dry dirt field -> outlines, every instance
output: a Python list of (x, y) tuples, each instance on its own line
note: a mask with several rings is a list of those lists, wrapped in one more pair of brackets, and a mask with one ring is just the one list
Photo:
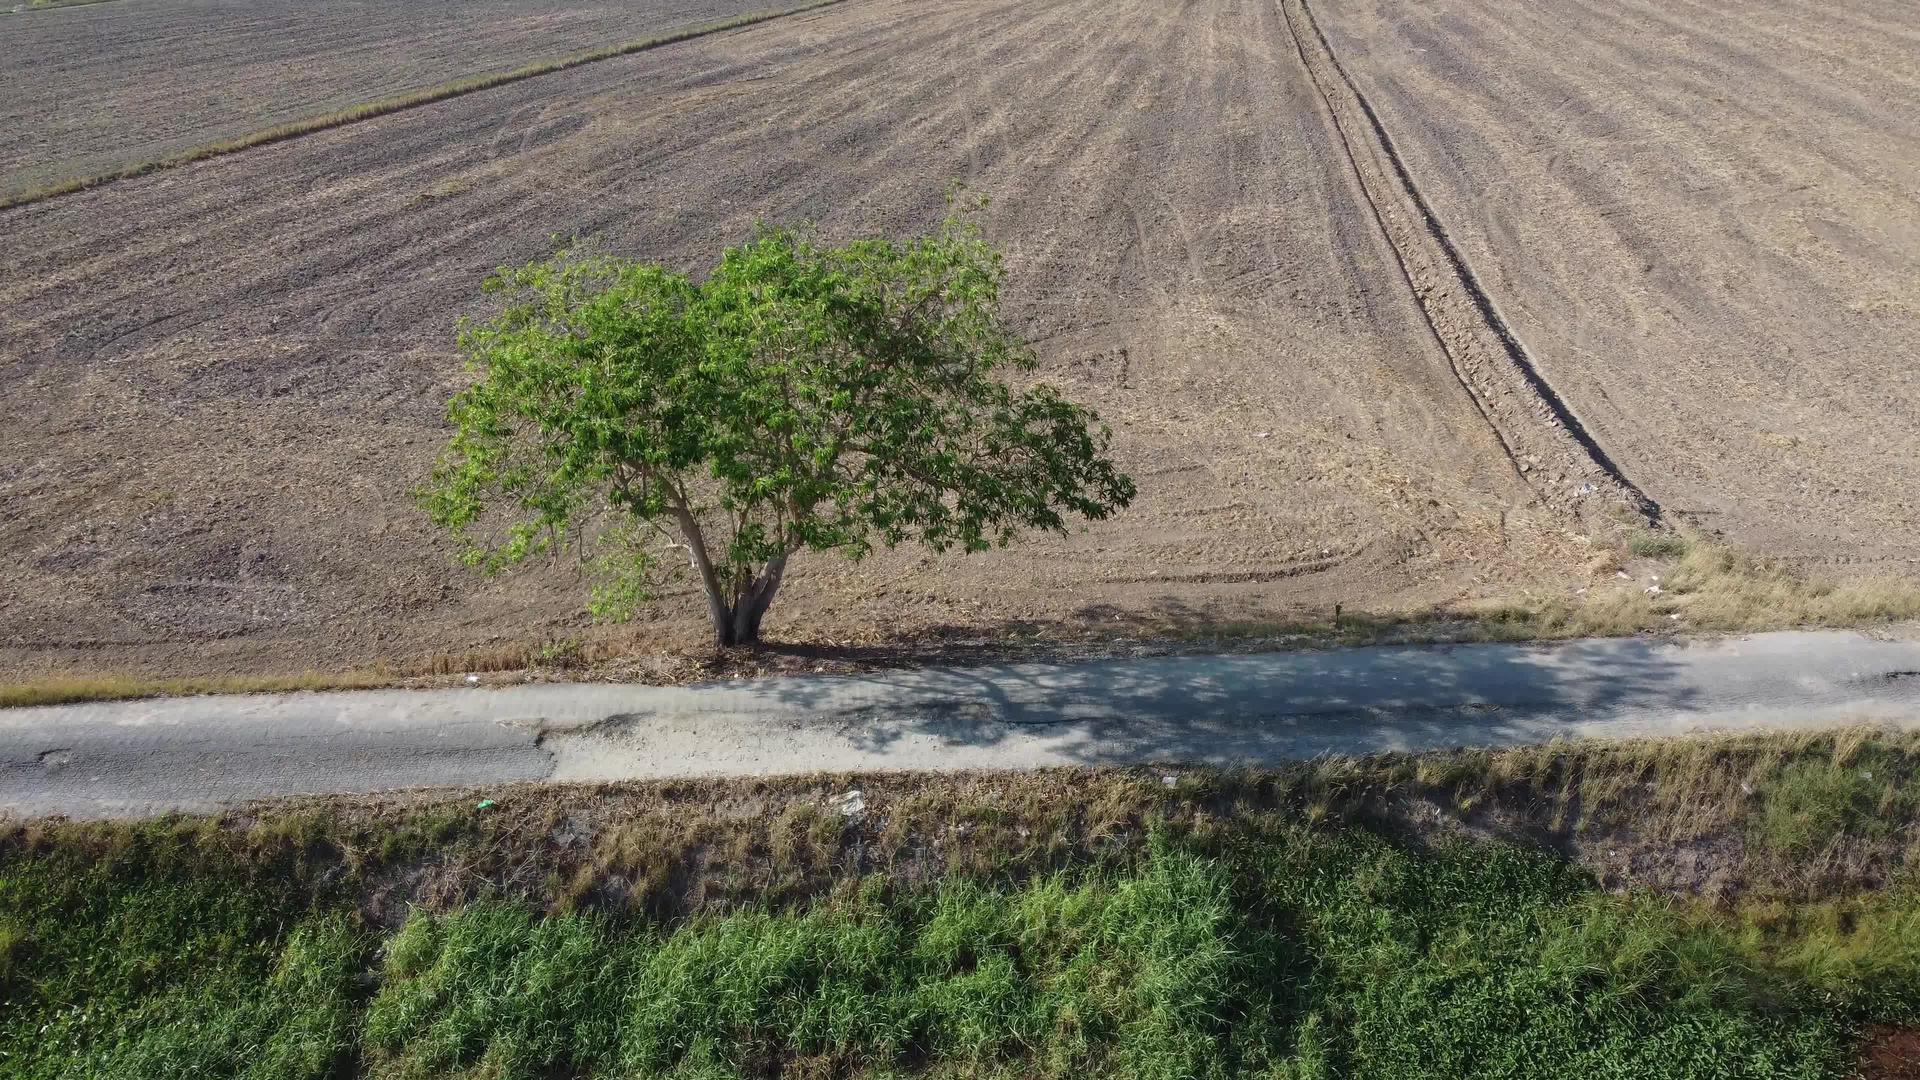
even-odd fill
[[(1648, 497), (1742, 543), (1833, 567), (1909, 568), (1920, 555), (1916, 276), (1915, 15), (1883, 0), (1812, 10), (1781, 0), (1694, 11), (1615, 5), (1315, 0), (1316, 25), (1298, 0), (848, 0), (842, 5), (489, 90), (0, 213), (0, 393), (10, 412), (0, 463), (0, 675), (84, 668), (178, 674), (347, 668), (583, 634), (583, 587), (565, 565), (482, 584), (459, 570), (408, 497), (444, 436), (442, 405), (463, 377), (450, 341), (489, 268), (543, 255), (555, 234), (597, 237), (616, 250), (699, 269), (759, 218), (816, 220), (832, 237), (927, 227), (955, 178), (993, 198), (988, 231), (1008, 253), (1009, 302), (1052, 379), (1103, 411), (1142, 494), (1133, 509), (1091, 531), (968, 560), (891, 552), (856, 566), (828, 556), (797, 562), (768, 634), (841, 641), (956, 627), (1156, 627), (1426, 605), (1586, 584), (1590, 552), (1575, 535)], [(701, 617), (690, 598), (634, 632), (645, 642), (698, 641)]]
[[(1582, 557), (1558, 516), (1535, 498), (1443, 353), (1367, 203), (1278, 7), (1216, 0), (1171, 7), (1146, 0), (851, 0), (845, 5), (499, 88), (0, 214), (0, 391), (15, 407), (0, 471), (0, 665), (13, 672), (92, 666), (173, 672), (338, 667), (575, 631), (583, 590), (565, 567), (480, 585), (459, 570), (408, 498), (440, 441), (443, 402), (462, 376), (450, 346), (455, 316), (479, 310), (477, 284), (490, 267), (541, 255), (555, 232), (599, 236), (620, 250), (697, 268), (757, 218), (814, 218), (831, 235), (916, 229), (938, 219), (942, 187), (957, 177), (994, 199), (989, 230), (1008, 252), (1014, 314), (1038, 344), (1047, 374), (1103, 411), (1142, 493), (1133, 509), (1090, 532), (966, 561), (897, 553), (854, 566), (827, 556), (797, 565), (768, 633), (838, 638), (948, 625), (1216, 618), (1442, 601), (1570, 580)], [(692, 604), (658, 632), (697, 631)]]
[(0, 18), (0, 197), (175, 154), (205, 144), (436, 84), (640, 39), (777, 5), (757, 0), (219, 0), (119, 0)]
[(1440, 220), (1552, 381), (1624, 469), (1675, 518), (1691, 518), (1750, 546), (1836, 571), (1907, 570), (1920, 558), (1920, 7), (1907, 0), (1629, 0), (1484, 3), (1480, 0), (1313, 0), (1313, 11), (1349, 74), (1371, 102)]

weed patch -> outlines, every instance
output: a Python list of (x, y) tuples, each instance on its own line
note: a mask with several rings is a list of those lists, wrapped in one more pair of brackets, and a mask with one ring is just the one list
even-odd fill
[(1626, 546), (1633, 554), (1662, 560), (1647, 577), (1625, 582), (1602, 582), (1576, 596), (1557, 595), (1464, 605), (1458, 613), (1465, 621), (1460, 640), (1527, 640), (1698, 631), (1738, 633), (1797, 627), (1841, 627), (1920, 618), (1920, 583), (1905, 579), (1834, 581), (1805, 573), (1786, 564), (1699, 539), (1648, 533), (1630, 537)]
[(1627, 537), (1625, 545), (1631, 555), (1642, 558), (1675, 559), (1684, 556), (1691, 546), (1687, 539), (1675, 533), (1649, 530), (1637, 530)]
[[(1758, 789), (1760, 808), (1755, 824), (1756, 837), (1776, 851), (1791, 856), (1803, 856), (1829, 846), (1843, 836), (1877, 837), (1890, 829), (1909, 798), (1903, 785), (1874, 777), (1875, 760), (1855, 761), (1805, 759), (1785, 763), (1765, 777)], [(1883, 778), (1892, 763), (1880, 763)]]
[(6, 910), (10, 937), (0, 1028), (0, 1073), (25, 1080), (40, 1078), (201, 1076), (316, 1077), (328, 1075), (351, 1049), (358, 1018), (356, 981), (364, 966), (367, 940), (344, 913), (288, 910), (289, 894), (257, 881), (222, 880), (219, 875), (156, 882), (122, 874), (107, 864), (72, 877), (55, 865), (15, 863), (0, 874), (0, 910)]
[(541, 914), (515, 903), (488, 900), (412, 917), (383, 936), (322, 896), (298, 903), (271, 878), (179, 875), (136, 859), (74, 877), (47, 863), (8, 861), (0, 889), (19, 927), (0, 1025), (0, 1059), (10, 1077), (441, 1077), (896, 1075), (1203, 1077), (1532, 1077), (1541, 1075), (1843, 1077), (1859, 1022), (1912, 1017), (1920, 911), (1904, 893), (1841, 908), (1736, 915), (1596, 891), (1590, 878), (1550, 854), (1483, 840), (1414, 847), (1367, 830), (1288, 826), (1206, 852), (1157, 830), (1132, 868), (1059, 870), (1023, 882), (958, 875), (914, 886), (878, 877), (793, 911), (754, 906), (667, 922), (594, 911)]

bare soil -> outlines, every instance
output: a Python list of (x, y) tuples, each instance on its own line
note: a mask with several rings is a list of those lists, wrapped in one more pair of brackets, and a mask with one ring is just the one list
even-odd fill
[[(944, 185), (959, 178), (993, 199), (989, 232), (1007, 250), (1013, 315), (1039, 348), (1046, 376), (1101, 410), (1142, 493), (1133, 509), (1091, 531), (970, 559), (888, 553), (857, 565), (824, 556), (797, 565), (767, 632), (793, 640), (903, 639), (941, 628), (1203, 627), (1331, 609), (1425, 605), (1582, 583), (1589, 552), (1539, 486), (1577, 479), (1510, 454), (1512, 423), (1471, 394), (1419, 299), (1279, 7), (1213, 0), (1184, 4), (1006, 1), (850, 3), (556, 74), (0, 213), (0, 393), (13, 409), (0, 465), (0, 673), (92, 668), (184, 674), (340, 668), (582, 633), (583, 587), (564, 564), (481, 584), (459, 569), (409, 498), (444, 436), (442, 406), (464, 377), (451, 345), (456, 318), (484, 312), (477, 285), (490, 268), (543, 255), (555, 234), (597, 237), (616, 250), (696, 270), (761, 219), (814, 218), (830, 236), (915, 230), (939, 219)], [(698, 609), (684, 597), (633, 633), (641, 641), (699, 641)]]
[(1620, 464), (1672, 516), (1723, 533), (1739, 544), (1834, 572), (1911, 572), (1920, 548), (1920, 104), (1920, 8), (1893, 0), (1808, 4), (1787, 0), (1622, 0), (1618, 3), (1311, 0), (1336, 55), (1374, 108), (1436, 215), (1553, 383)]
[(25, 12), (6, 23), (0, 50), (0, 197), (170, 156), (202, 145), (450, 81), (495, 73), (775, 6), (749, 0), (325, 0), (122, 0), (76, 8)]
[(1877, 1026), (1869, 1029), (1861, 1057), (1860, 1076), (1863, 1080), (1920, 1080), (1920, 1030), (1890, 1026)]

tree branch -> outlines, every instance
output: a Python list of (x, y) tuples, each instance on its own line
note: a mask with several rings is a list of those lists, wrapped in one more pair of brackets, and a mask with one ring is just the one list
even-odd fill
[(704, 535), (698, 520), (690, 508), (683, 489), (674, 484), (662, 484), (669, 491), (668, 508), (684, 536), (694, 566), (700, 575), (708, 602), (710, 617), (720, 645), (732, 644), (735, 639), (730, 639), (733, 612), (724, 597), (723, 591), (706, 546)]

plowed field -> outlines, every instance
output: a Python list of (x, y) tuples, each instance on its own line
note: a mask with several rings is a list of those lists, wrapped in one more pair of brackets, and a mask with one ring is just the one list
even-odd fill
[(1355, 0), (1314, 0), (1314, 11), (1347, 70), (1372, 103), (1437, 215), (1548, 375), (1614, 457), (1671, 515), (1722, 531), (1740, 543), (1837, 571), (1909, 568), (1920, 555), (1920, 5), (1893, 0), (1808, 4), (1790, 0), (1610, 0), (1606, 3)]
[(512, 70), (523, 65), (649, 37), (774, 6), (753, 0), (227, 0), (117, 0), (111, 3), (24, 13), (0, 27), (0, 197), (162, 158), (207, 144), (448, 81)]
[[(584, 587), (564, 564), (481, 584), (460, 570), (409, 498), (443, 439), (442, 406), (464, 377), (450, 342), (490, 268), (541, 256), (560, 234), (697, 270), (762, 219), (813, 219), (833, 238), (931, 226), (953, 179), (991, 197), (988, 231), (1007, 252), (1012, 315), (1036, 344), (1047, 376), (1103, 411), (1142, 494), (1133, 509), (1087, 532), (967, 560), (888, 552), (858, 566), (824, 556), (797, 562), (768, 633), (821, 640), (959, 627), (1174, 625), (1442, 602), (1582, 582), (1589, 552), (1574, 535), (1613, 507), (1647, 505), (1823, 569), (1911, 570), (1920, 547), (1920, 14), (1890, 0), (1697, 4), (1339, 0), (1290, 0), (849, 0), (843, 5), (536, 78), (0, 213), (0, 388), (10, 423), (0, 457), (0, 673), (95, 666), (182, 674), (355, 666), (580, 633)], [(698, 606), (667, 603), (642, 636), (698, 641)], [(124, 110), (90, 143), (119, 154), (145, 136)], [(263, 85), (207, 69), (197, 87)]]
[(894, 553), (857, 566), (819, 557), (796, 567), (768, 633), (829, 636), (940, 625), (1183, 619), (1447, 599), (1561, 577), (1575, 556), (1450, 368), (1370, 210), (1278, 9), (1264, 4), (1006, 0), (853, 3), (544, 77), (0, 214), (0, 389), (17, 410), (0, 474), (0, 625), (13, 669), (98, 663), (171, 670), (331, 666), (562, 632), (577, 619), (582, 587), (564, 567), (481, 586), (459, 571), (408, 498), (442, 437), (441, 406), (462, 376), (449, 342), (488, 268), (541, 255), (554, 233), (597, 235), (619, 250), (697, 268), (761, 218), (815, 218), (829, 235), (917, 229), (938, 220), (942, 187), (958, 178), (993, 198), (989, 230), (1009, 253), (1009, 294), (1051, 377), (1102, 410), (1142, 491), (1135, 508), (1090, 532), (965, 561)]

